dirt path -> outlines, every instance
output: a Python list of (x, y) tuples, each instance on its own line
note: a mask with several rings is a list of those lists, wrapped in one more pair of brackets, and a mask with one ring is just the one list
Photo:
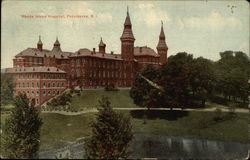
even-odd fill
[[(78, 115), (88, 113), (94, 113), (99, 111), (95, 108), (94, 109), (90, 109), (82, 111), (76, 112), (59, 111), (42, 111), (42, 113), (56, 113), (66, 115)], [(196, 109), (184, 109), (184, 111), (196, 111), (207, 112), (211, 112), (216, 110), (216, 107), (214, 107), (212, 108)], [(147, 110), (147, 108), (113, 108), (116, 110)], [(249, 113), (249, 110), (247, 109), (237, 108), (239, 109), (235, 109), (235, 112), (240, 113)], [(170, 108), (153, 108), (150, 110), (170, 110)], [(227, 112), (230, 111), (226, 108), (220, 108), (222, 112)], [(179, 108), (173, 108), (173, 110), (182, 110)]]

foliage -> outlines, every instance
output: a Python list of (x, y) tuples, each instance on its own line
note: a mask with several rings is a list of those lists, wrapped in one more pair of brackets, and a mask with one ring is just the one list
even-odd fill
[(7, 74), (1, 73), (1, 106), (5, 105), (10, 104), (13, 102), (13, 92), (14, 84), (14, 80), (11, 76)]
[(129, 152), (127, 151), (129, 144), (129, 143), (132, 139), (133, 136), (132, 131), (132, 127), (130, 122), (130, 118), (128, 117), (124, 114), (115, 112), (112, 108), (109, 101), (107, 97), (101, 97), (103, 98), (99, 101), (100, 105), (100, 108), (98, 108), (99, 112), (97, 115), (97, 120), (91, 124), (92, 130), (92, 134), (91, 138), (86, 142), (85, 150), (86, 148), (86, 154), (87, 158), (96, 159), (111, 159), (126, 158), (129, 156)]
[(107, 86), (103, 89), (106, 91), (118, 91), (119, 89), (114, 86)]
[[(130, 92), (130, 96), (134, 99), (134, 103), (142, 107), (146, 107), (150, 108), (155, 107), (184, 108), (189, 107), (205, 107), (206, 100), (210, 100), (222, 104), (226, 104), (231, 101), (239, 106), (246, 106), (248, 101), (248, 92), (250, 88), (248, 81), (250, 73), (250, 61), (246, 54), (242, 52), (225, 51), (225, 52), (220, 53), (221, 59), (215, 62), (202, 57), (194, 58), (192, 55), (185, 52), (181, 52), (168, 58), (168, 64), (162, 67), (157, 69), (150, 67), (145, 68), (140, 74), (147, 78), (149, 80), (163, 88), (163, 91), (151, 85), (139, 75), (135, 78), (134, 84)], [(224, 94), (224, 99), (219, 96)]]
[(244, 105), (243, 106), (247, 107), (248, 96), (248, 92), (250, 88), (248, 81), (249, 80), (250, 70), (250, 62), (249, 58), (245, 53), (241, 52), (226, 51), (220, 53), (221, 58), (220, 60), (216, 62), (215, 67), (216, 65), (216, 77), (217, 81), (216, 86), (216, 90), (218, 93), (223, 95), (225, 100), (227, 101), (231, 101), (238, 102), (240, 106), (242, 104)]
[[(157, 102), (157, 97), (159, 97), (154, 95), (157, 95), (159, 93), (158, 90), (157, 90), (148, 84), (143, 78), (138, 75), (135, 79), (134, 84), (131, 89), (130, 92), (130, 96), (132, 97), (135, 104), (144, 107), (149, 107), (147, 108), (155, 107), (154, 103), (152, 102)], [(158, 76), (158, 70), (150, 66), (148, 66), (142, 70), (141, 75), (145, 76), (146, 77), (150, 80), (153, 81), (157, 80)]]
[(47, 103), (48, 105), (53, 106), (57, 106), (61, 105), (63, 106), (71, 102), (72, 95), (69, 93), (63, 93), (63, 94), (58, 96), (58, 97), (53, 98), (52, 100)]
[(17, 159), (27, 158), (29, 159), (38, 158), (38, 154), (40, 143), (40, 128), (42, 124), (42, 121), (39, 116), (39, 112), (37, 110), (34, 106), (34, 104), (29, 105), (29, 101), (26, 96), (25, 94), (20, 94), (20, 95), (16, 97), (14, 101), (15, 107), (12, 111), (10, 116), (6, 121), (4, 125), (3, 130), (4, 136), (3, 134), (4, 157), (9, 158), (14, 158), (12, 159), (19, 158)]

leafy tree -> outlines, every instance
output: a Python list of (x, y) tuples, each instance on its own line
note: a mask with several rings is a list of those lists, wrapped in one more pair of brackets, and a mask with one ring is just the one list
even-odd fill
[[(139, 75), (137, 75), (137, 76), (135, 79), (134, 84), (131, 89), (130, 91), (130, 95), (133, 99), (135, 104), (140, 106), (142, 107), (146, 107), (149, 109), (156, 106), (154, 102), (158, 101), (157, 100), (157, 96), (154, 95), (157, 95), (159, 91), (154, 88), (144, 79)], [(159, 71), (151, 66), (148, 66), (142, 70), (140, 74), (145, 77), (152, 81), (157, 81), (158, 77), (158, 73)]]
[(13, 102), (13, 93), (14, 83), (13, 78), (9, 75), (2, 73), (1, 74), (1, 105), (5, 105), (9, 104)]
[(17, 159), (21, 159), (25, 158), (30, 159), (38, 158), (38, 154), (40, 143), (40, 128), (42, 124), (42, 120), (39, 116), (39, 112), (38, 111), (34, 106), (34, 104), (29, 105), (29, 101), (26, 96), (25, 94), (20, 94), (14, 99), (14, 103), (15, 107), (11, 112), (10, 117), (6, 121), (3, 128), (3, 139), (4, 157), (9, 158)]
[(123, 114), (115, 112), (112, 108), (109, 101), (107, 97), (101, 97), (103, 98), (99, 101), (100, 105), (99, 111), (97, 115), (97, 121), (91, 124), (92, 128), (92, 135), (90, 139), (86, 142), (85, 146), (86, 154), (87, 158), (96, 159), (111, 159), (126, 158), (129, 156), (129, 152), (127, 150), (129, 146), (129, 142), (131, 141), (133, 136), (132, 131), (132, 127), (130, 122), (130, 118)]
[(220, 52), (221, 59), (220, 60), (216, 62), (216, 80), (217, 78), (216, 89), (217, 93), (224, 95), (225, 100), (237, 102), (237, 99), (239, 99), (246, 105), (247, 101), (247, 98), (249, 87), (248, 81), (250, 73), (250, 61), (248, 56), (244, 53), (239, 51), (237, 52), (230, 51)]

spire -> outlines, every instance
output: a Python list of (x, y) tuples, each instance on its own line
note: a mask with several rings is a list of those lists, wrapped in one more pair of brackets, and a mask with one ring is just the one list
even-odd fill
[(99, 46), (107, 46), (105, 45), (107, 44), (103, 43), (102, 38), (102, 36), (99, 44)]
[(61, 51), (60, 44), (59, 40), (58, 42), (58, 37), (56, 37), (56, 42), (55, 40), (54, 46), (52, 50), (53, 51)]
[(121, 37), (121, 39), (125, 38), (129, 38), (135, 40), (134, 35), (133, 37), (132, 27), (131, 20), (130, 19), (128, 5), (127, 7), (127, 14), (124, 24), (124, 28), (123, 33)]
[(161, 27), (160, 38), (164, 38), (165, 40), (165, 36), (163, 28), (163, 22), (161, 20)]
[(164, 65), (165, 64), (167, 63), (167, 54), (168, 48), (166, 44), (164, 31), (163, 27), (163, 23), (161, 20), (161, 29), (159, 37), (159, 41), (157, 47), (156, 46), (159, 56), (160, 54), (160, 61), (159, 59), (160, 64)]
[(41, 40), (41, 36), (39, 34), (39, 40), (37, 44), (37, 49), (41, 51), (42, 51), (43, 44)]
[(41, 36), (39, 34), (39, 39), (38, 44), (43, 44), (41, 40)]
[(157, 47), (157, 51), (159, 49), (163, 49), (168, 48), (165, 41), (165, 36), (163, 27), (163, 23), (161, 20), (161, 29), (159, 37), (159, 41)]
[(102, 36), (99, 44), (99, 52), (104, 53), (105, 53), (105, 49), (106, 45), (107, 44), (103, 43), (102, 38)]

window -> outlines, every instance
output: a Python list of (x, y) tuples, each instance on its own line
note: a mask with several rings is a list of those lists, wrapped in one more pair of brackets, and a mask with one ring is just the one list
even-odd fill
[(55, 87), (55, 83), (53, 83), (53, 87)]
[(48, 95), (50, 95), (50, 91), (48, 91)]
[(57, 91), (57, 95), (59, 95), (59, 93), (61, 92)]
[(76, 77), (80, 77), (81, 75), (80, 70), (78, 68), (76, 71)]
[(60, 87), (60, 85), (61, 84), (57, 83), (57, 87)]
[(34, 87), (34, 83), (32, 83), (32, 87)]
[(39, 95), (39, 91), (37, 91), (37, 95)]
[(23, 87), (25, 87), (25, 83), (23, 83)]
[(37, 87), (39, 87), (39, 83), (37, 83)]
[(46, 87), (46, 83), (44, 81), (43, 85), (44, 89)]
[(50, 87), (50, 83), (48, 83), (48, 87)]
[(76, 61), (76, 66), (80, 66), (80, 60), (78, 58)]
[(62, 83), (61, 86), (64, 87), (64, 83)]
[(27, 83), (27, 87), (29, 87), (29, 83)]
[(43, 95), (45, 96), (46, 95), (46, 91), (43, 91)]

